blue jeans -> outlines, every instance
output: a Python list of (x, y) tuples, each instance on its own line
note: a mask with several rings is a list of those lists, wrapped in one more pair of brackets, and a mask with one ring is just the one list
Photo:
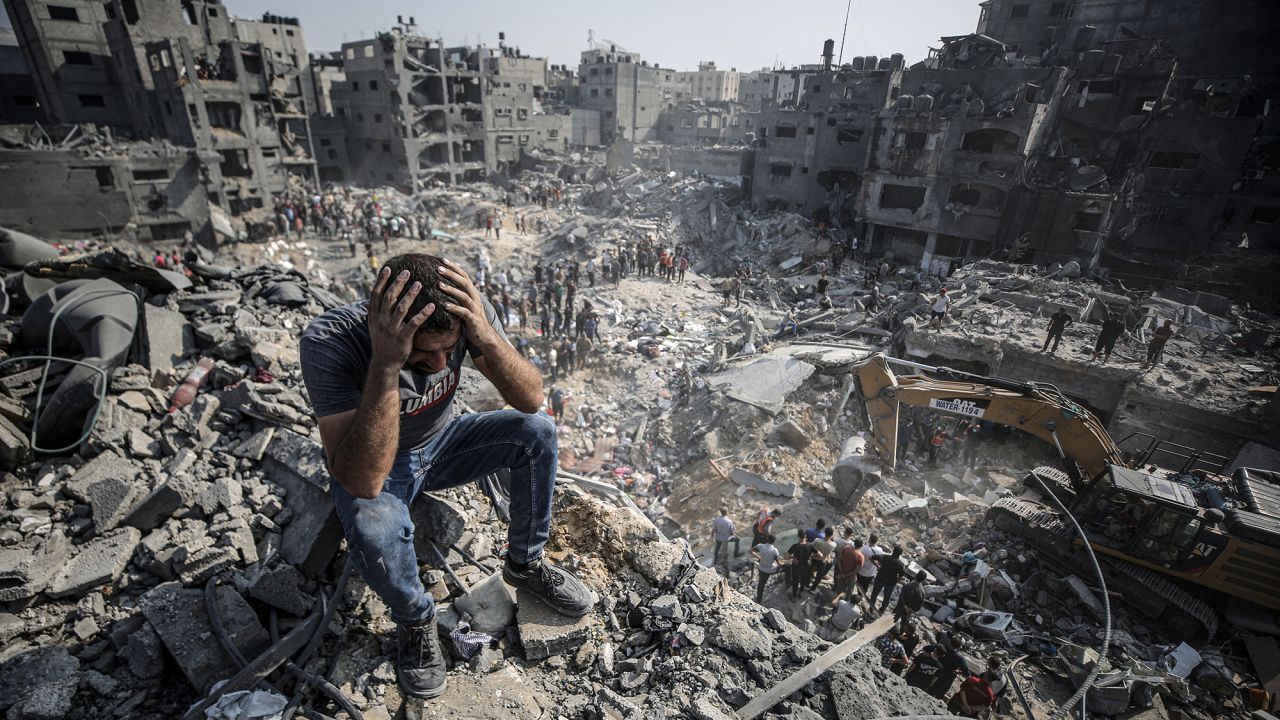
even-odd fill
[(505, 468), (511, 468), (509, 544), (508, 557), (519, 564), (539, 559), (548, 536), (557, 461), (556, 425), (544, 413), (526, 414), (511, 409), (492, 412), (465, 414), (453, 420), (423, 448), (399, 453), (379, 496), (370, 500), (355, 498), (331, 480), (336, 507), (357, 571), (389, 608), (392, 619), (399, 624), (418, 624), (434, 617), (434, 601), (421, 582), (414, 546), (414, 529), (409, 510), (410, 502), (424, 491), (435, 491), (463, 485)]

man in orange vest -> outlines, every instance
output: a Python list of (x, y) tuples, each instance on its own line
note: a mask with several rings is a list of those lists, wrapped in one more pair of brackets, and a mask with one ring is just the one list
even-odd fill
[(771, 510), (767, 507), (763, 507), (758, 514), (753, 529), (753, 537), (752, 546), (758, 545), (766, 541), (766, 539), (772, 531), (772, 525), (775, 519), (781, 515), (781, 510), (776, 508)]

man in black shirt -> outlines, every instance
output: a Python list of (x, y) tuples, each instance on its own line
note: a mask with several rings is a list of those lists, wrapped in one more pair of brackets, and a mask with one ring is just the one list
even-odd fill
[(967, 645), (965, 638), (958, 635), (945, 634), (938, 636), (944, 650), (941, 660), (941, 667), (938, 672), (935, 680), (928, 690), (930, 694), (937, 698), (945, 700), (950, 694), (950, 690), (957, 676), (962, 678), (967, 677), (971, 674), (967, 662), (961, 653)]
[(905, 567), (902, 557), (902, 547), (894, 547), (891, 556), (880, 556), (871, 560), (879, 566), (868, 602), (870, 608), (875, 609), (875, 603), (878, 595), (883, 591), (883, 599), (878, 612), (882, 613), (887, 608), (897, 582)]
[(944, 652), (943, 648), (937, 644), (930, 644), (915, 656), (912, 664), (905, 674), (905, 679), (908, 685), (922, 689), (927, 690), (936, 682), (938, 675), (942, 668), (942, 659)]
[(792, 600), (800, 600), (802, 588), (806, 588), (810, 570), (810, 559), (813, 549), (807, 538), (806, 534), (801, 533), (797, 541), (789, 548), (788, 555), (792, 558), (788, 564), (789, 594)]
[[(1046, 338), (1041, 353), (1048, 351), (1052, 354), (1056, 354), (1062, 334), (1067, 326), (1072, 323), (1071, 317), (1066, 313), (1064, 309), (1060, 308), (1050, 317)], [(1052, 342), (1052, 350), (1048, 349)]]
[(900, 620), (910, 617), (922, 608), (924, 599), (923, 590), (923, 584), (928, 575), (923, 571), (918, 571), (913, 581), (904, 585), (902, 590), (899, 594), (899, 598), (895, 607), (895, 619)]

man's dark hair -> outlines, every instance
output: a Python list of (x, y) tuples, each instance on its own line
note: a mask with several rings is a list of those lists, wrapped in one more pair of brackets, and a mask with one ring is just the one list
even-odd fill
[(406, 317), (412, 317), (423, 310), (429, 304), (435, 303), (436, 308), (421, 327), (419, 331), (436, 332), (447, 332), (453, 330), (458, 321), (455, 317), (444, 309), (444, 304), (453, 302), (453, 298), (443, 292), (439, 285), (442, 279), (439, 270), (444, 261), (440, 257), (422, 253), (412, 253), (399, 255), (388, 259), (384, 266), (390, 269), (391, 276), (389, 283), (402, 271), (409, 271), (409, 279), (405, 287), (410, 287), (414, 281), (420, 282), (423, 286), (411, 305)]
[(815, 528), (819, 530), (825, 528), (825, 519), (818, 519), (815, 524)]
[(916, 573), (915, 579), (920, 582), (924, 582), (927, 578), (926, 573), (922, 570)]

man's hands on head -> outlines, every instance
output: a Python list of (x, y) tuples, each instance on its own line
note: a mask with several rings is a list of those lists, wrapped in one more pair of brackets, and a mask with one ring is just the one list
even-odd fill
[(442, 280), (439, 286), (443, 292), (452, 298), (454, 302), (444, 304), (445, 310), (463, 322), (468, 341), (485, 353), (494, 348), (501, 339), (486, 316), (482, 296), (469, 276), (457, 263), (446, 259), (439, 269)]
[(406, 291), (405, 287), (409, 280), (409, 273), (405, 270), (393, 279), (389, 268), (383, 268), (380, 272), (370, 297), (368, 307), (368, 325), (372, 348), (372, 366), (381, 371), (398, 374), (413, 350), (414, 335), (435, 309), (435, 304), (428, 304), (417, 314), (406, 318), (411, 305), (422, 289), (421, 282), (414, 281)]

